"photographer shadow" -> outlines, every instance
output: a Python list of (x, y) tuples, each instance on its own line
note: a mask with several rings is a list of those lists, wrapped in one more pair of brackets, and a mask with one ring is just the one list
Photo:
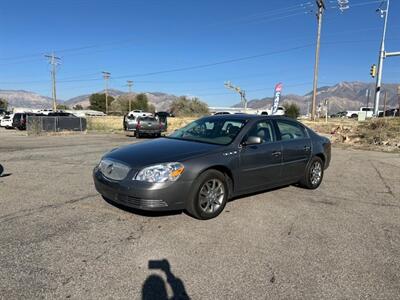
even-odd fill
[[(171, 299), (176, 300), (189, 300), (190, 298), (187, 293), (184, 285), (183, 281), (175, 276), (171, 271), (169, 262), (165, 259), (161, 260), (150, 260), (148, 265), (149, 269), (158, 270), (163, 271), (166, 276), (166, 281), (160, 276), (156, 274), (153, 274), (147, 277), (142, 287), (142, 299), (145, 300), (167, 300)], [(171, 289), (173, 294), (171, 298), (168, 297), (167, 284), (169, 285)]]
[(0, 177), (7, 177), (13, 175), (10, 173), (4, 173), (3, 175), (4, 169), (3, 167), (0, 163)]

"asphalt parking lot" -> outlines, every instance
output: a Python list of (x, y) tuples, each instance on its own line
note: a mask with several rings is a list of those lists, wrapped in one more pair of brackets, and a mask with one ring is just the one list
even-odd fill
[(161, 293), (173, 298), (210, 299), (399, 299), (400, 292), (400, 155), (375, 152), (333, 149), (332, 164), (325, 174), (324, 182), (318, 190), (311, 191), (292, 186), (246, 197), (230, 202), (218, 218), (208, 221), (198, 221), (182, 213), (158, 215), (142, 215), (116, 207), (104, 201), (94, 190), (91, 172), (103, 153), (120, 145), (139, 142), (134, 138), (116, 134), (96, 134), (43, 137), (27, 137), (22, 133), (0, 129), (0, 163), (5, 167), (5, 174), (0, 179), (0, 299), (41, 298), (102, 299), (162, 299)]

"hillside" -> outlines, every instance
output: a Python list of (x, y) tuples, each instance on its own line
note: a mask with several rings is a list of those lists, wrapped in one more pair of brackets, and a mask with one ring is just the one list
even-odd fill
[[(326, 99), (328, 99), (330, 113), (346, 110), (358, 110), (360, 106), (367, 106), (367, 101), (366, 92), (368, 88), (371, 92), (369, 103), (369, 106), (373, 106), (374, 97), (373, 93), (375, 86), (373, 83), (352, 82), (342, 82), (332, 86), (325, 86), (318, 89), (317, 96), (317, 103), (323, 102)], [(296, 103), (301, 109), (302, 113), (305, 113), (312, 98), (312, 92), (306, 94), (302, 96), (294, 95), (284, 95), (285, 90), (283, 89), (281, 103), (290, 102)], [(398, 84), (384, 84), (382, 91), (387, 91), (387, 107), (397, 107), (398, 105), (397, 90)], [(267, 97), (260, 99), (255, 99), (248, 102), (248, 107), (257, 109), (264, 108), (269, 108), (272, 104), (273, 97)], [(384, 94), (383, 93), (380, 102), (381, 106), (380, 109), (383, 109)], [(240, 107), (240, 104), (236, 104), (235, 107)]]
[[(178, 98), (177, 96), (163, 93), (155, 92), (150, 93), (145, 93), (148, 98), (150, 103), (154, 105), (158, 111), (162, 111), (169, 110), (170, 105), (174, 100)], [(90, 94), (87, 94), (72, 98), (65, 102), (66, 105), (72, 107), (78, 104), (82, 105), (83, 107), (87, 107), (90, 105), (89, 100)], [(109, 95), (116, 99), (120, 96), (127, 93), (121, 91), (111, 89), (113, 90), (109, 90)], [(133, 95), (137, 95), (136, 93), (132, 93)], [(103, 91), (98, 92), (103, 94)]]
[[(325, 86), (318, 89), (318, 102), (328, 99), (329, 101), (330, 113), (346, 110), (357, 110), (361, 106), (366, 106), (367, 102), (366, 93), (367, 89), (374, 91), (374, 83), (352, 82), (342, 82), (332, 86)], [(41, 108), (49, 108), (53, 105), (51, 98), (43, 96), (33, 92), (21, 90), (0, 90), (0, 97), (8, 100), (10, 107)], [(168, 110), (172, 102), (179, 97), (174, 95), (158, 92), (148, 92), (147, 95), (150, 103), (154, 105), (158, 111), (164, 111)], [(293, 102), (300, 106), (302, 113), (305, 113), (311, 100), (311, 92), (304, 95), (285, 94), (285, 87), (281, 99), (281, 103), (288, 102)], [(397, 84), (387, 84), (383, 86), (383, 91), (388, 91), (387, 100), (387, 107), (397, 107), (398, 103), (397, 96)], [(260, 99), (254, 99), (248, 102), (248, 107), (257, 109), (268, 108), (272, 105), (272, 97), (267, 97)], [(89, 106), (89, 94), (74, 97), (63, 103), (71, 107), (79, 104), (85, 107)], [(116, 98), (126, 93), (119, 90), (110, 89), (108, 94)], [(370, 96), (369, 106), (373, 106), (373, 95)], [(383, 101), (384, 97), (382, 94), (381, 103), (381, 109), (383, 109)], [(239, 107), (240, 103), (233, 106)]]
[(8, 102), (10, 107), (39, 108), (51, 108), (52, 104), (52, 99), (48, 97), (40, 95), (36, 93), (28, 91), (20, 90), (0, 90), (0, 98), (5, 98)]

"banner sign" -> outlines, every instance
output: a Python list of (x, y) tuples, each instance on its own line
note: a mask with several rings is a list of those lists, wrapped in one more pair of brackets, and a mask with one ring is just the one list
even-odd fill
[(283, 84), (282, 83), (278, 83), (275, 87), (274, 100), (272, 110), (272, 115), (273, 115), (277, 112), (280, 100), (281, 93), (283, 86)]

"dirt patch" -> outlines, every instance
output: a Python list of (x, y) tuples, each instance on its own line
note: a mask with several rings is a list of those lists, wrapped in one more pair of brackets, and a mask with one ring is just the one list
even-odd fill
[(354, 120), (346, 120), (330, 121), (326, 123), (321, 121), (312, 122), (308, 121), (302, 122), (319, 133), (329, 136), (331, 139), (332, 143), (352, 147), (352, 148), (383, 151), (388, 152), (400, 152), (400, 118), (379, 118), (362, 122), (358, 122)]

